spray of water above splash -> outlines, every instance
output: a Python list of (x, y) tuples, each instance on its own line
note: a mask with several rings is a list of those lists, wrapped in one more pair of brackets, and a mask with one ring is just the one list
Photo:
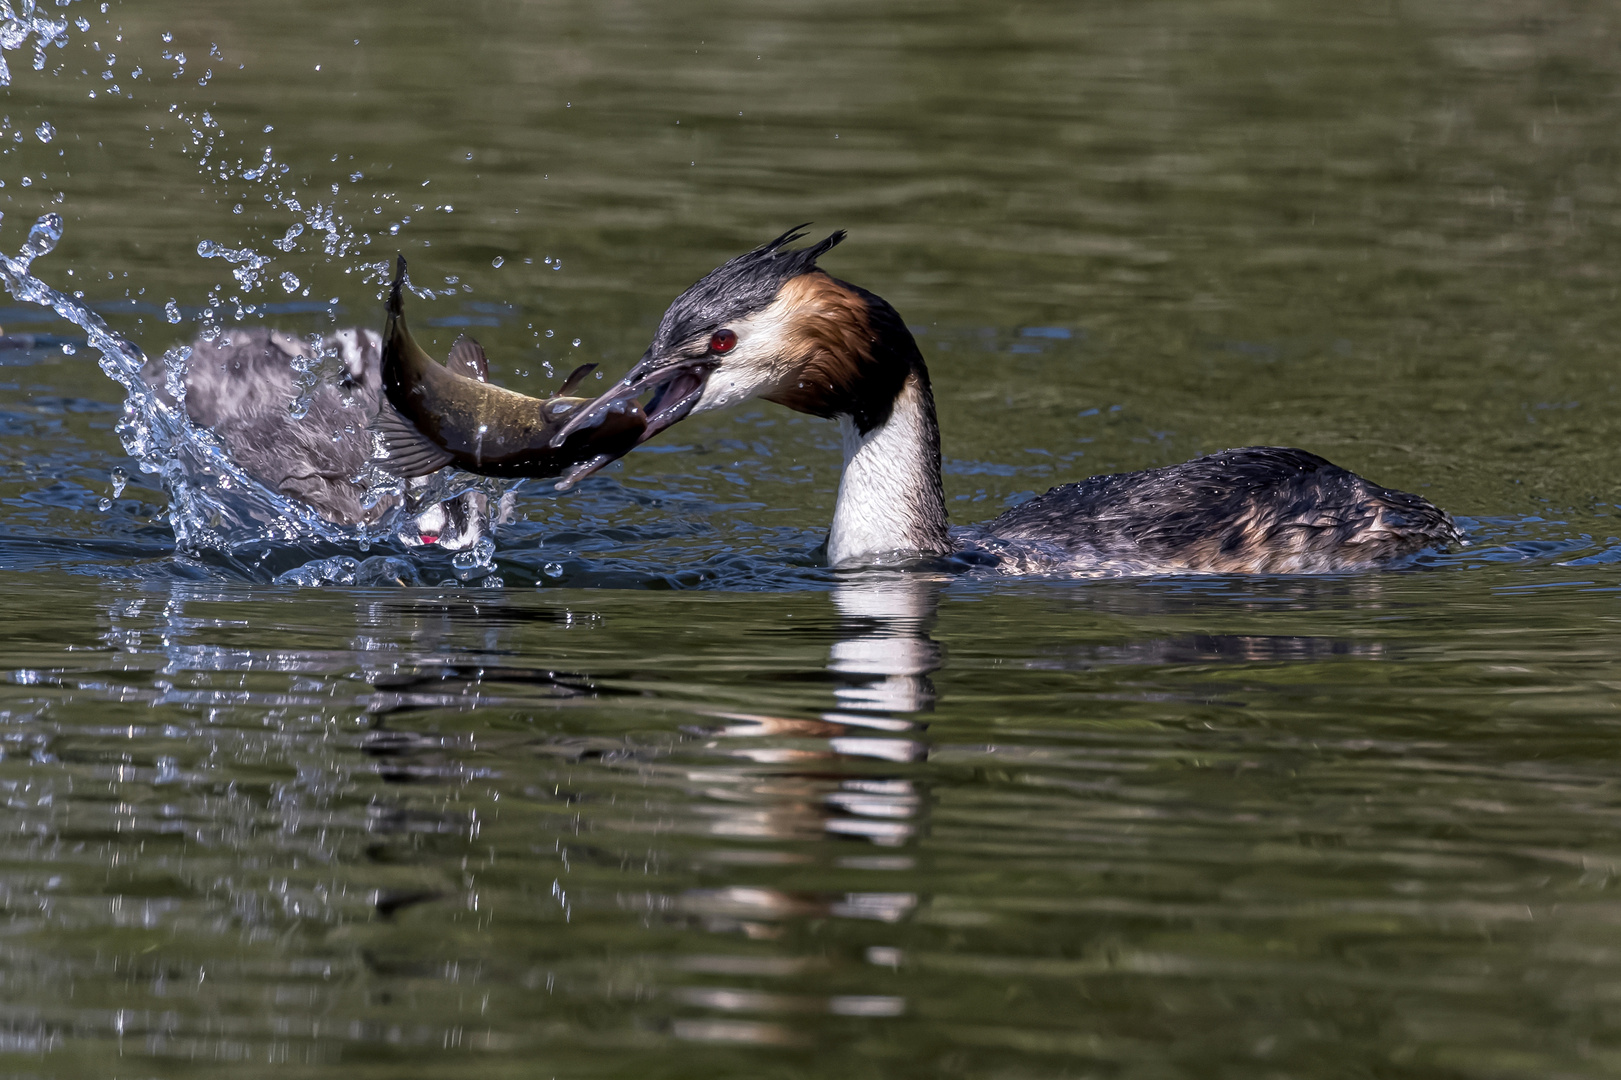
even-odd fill
[[(15, 8), (8, 0), (0, 0), (0, 86), (10, 86), (12, 81), (11, 72), (2, 52), (18, 49), (32, 37), (35, 46), (32, 68), (37, 71), (43, 70), (46, 64), (46, 48), (54, 44), (59, 48), (66, 42), (68, 30), (66, 21), (51, 19), (37, 11), (35, 0), (19, 0)], [(49, 141), (42, 134), (42, 141)]]
[[(202, 198), (195, 254), (221, 270), (200, 304), (171, 296), (149, 310), (165, 329), (196, 320), (185, 340), (218, 344), (239, 334), (232, 325), (292, 314), (300, 328), (264, 327), (299, 343), (276, 382), (292, 388), (286, 423), (317, 423), (310, 401), (351, 400), (336, 384), (345, 364), (333, 337), (340, 309), (334, 273), (380, 288), (387, 282), (390, 254), (415, 230), (430, 216), (455, 212), (449, 201), (427, 198), (431, 177), (388, 183), (389, 163), (356, 163), (311, 170), (306, 155), (285, 160), (266, 139), (276, 126), (188, 97), (187, 84), (203, 85), (237, 67), (217, 43), (181, 45), (187, 34), (149, 25), (133, 34), (106, 5), (70, 0), (0, 0), (0, 81), (12, 115), (0, 116), (0, 155), (15, 154), (16, 174), (0, 180), (3, 201), (37, 199), (30, 215), (64, 204), (67, 194), (48, 190), (74, 175), (75, 158), (89, 145), (64, 117), (45, 118), (26, 93), (28, 58), (36, 78), (76, 83), (83, 101), (110, 102), (140, 118), (151, 149), (189, 159), (202, 182), (198, 193), (234, 216), (208, 225)], [(365, 524), (339, 524), (267, 479), (225, 426), (223, 438), (197, 424), (185, 401), (192, 346), (176, 345), (151, 362), (133, 341), (139, 330), (101, 318), (122, 303), (139, 314), (147, 288), (124, 289), (123, 301), (95, 295), (102, 270), (113, 281), (112, 269), (75, 264), (64, 270), (75, 282), (59, 291), (35, 276), (35, 261), (52, 252), (63, 235), (63, 218), (55, 211), (40, 217), (15, 255), (0, 254), (0, 280), (10, 294), (80, 327), (125, 398), (116, 430), (126, 450), (162, 491), (181, 569), (303, 584), (403, 581), (496, 583), (493, 541), (487, 536), (453, 555), (437, 546), (403, 552), (401, 528), (418, 509), (477, 490), (493, 508), (511, 483), (444, 472), (409, 490), (373, 462), (349, 479), (362, 494)], [(442, 290), (411, 284), (419, 299), (449, 299), (475, 290), (448, 275)], [(96, 502), (107, 513), (128, 480), (116, 469), (112, 498)], [(343, 438), (370, 440), (360, 413)], [(311, 315), (330, 320), (323, 333), (311, 331)], [(322, 423), (298, 434), (330, 433)], [(48, 6), (67, 11), (51, 19)]]

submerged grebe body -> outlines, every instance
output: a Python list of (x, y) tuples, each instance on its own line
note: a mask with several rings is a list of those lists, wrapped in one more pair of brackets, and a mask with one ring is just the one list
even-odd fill
[(845, 463), (826, 552), (832, 566), (848, 566), (950, 554), (966, 545), (986, 552), (1006, 571), (1092, 573), (1310, 573), (1364, 569), (1462, 539), (1449, 515), (1417, 496), (1381, 487), (1304, 450), (1268, 447), (1228, 450), (1169, 467), (1089, 479), (1053, 489), (954, 539), (949, 533), (941, 478), (939, 429), (926, 365), (913, 337), (896, 311), (879, 296), (821, 272), (815, 260), (845, 237), (841, 231), (806, 249), (784, 250), (803, 234), (796, 229), (711, 271), (668, 308), (650, 348), (630, 373), (580, 416), (651, 389), (644, 440), (690, 415), (760, 398), (840, 423)]
[[(309, 505), (328, 521), (345, 527), (375, 523), (402, 502), (392, 495), (368, 503), (366, 490), (356, 480), (374, 456), (370, 430), (382, 404), (380, 361), (382, 339), (373, 330), (340, 330), (323, 341), (321, 351), (338, 354), (342, 369), (340, 384), (321, 382), (308, 392), (308, 409), (297, 419), (290, 409), (299, 395), (294, 363), (317, 363), (319, 354), (298, 336), (257, 328), (228, 330), (216, 338), (194, 340), (183, 378), (187, 413), (195, 425), (210, 429), (238, 465), (270, 488)], [(449, 500), (420, 503), (409, 497), (398, 539), (407, 546), (437, 545), (453, 551), (473, 546), (490, 526), (489, 499), (482, 492), (470, 491)], [(168, 370), (160, 358), (150, 360), (142, 374), (158, 393), (173, 402)]]

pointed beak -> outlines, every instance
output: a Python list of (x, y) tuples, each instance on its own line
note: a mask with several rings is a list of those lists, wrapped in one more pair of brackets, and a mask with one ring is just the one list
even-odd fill
[[(576, 410), (575, 415), (553, 436), (550, 446), (561, 446), (573, 431), (596, 423), (609, 408), (651, 390), (652, 395), (643, 410), (647, 423), (636, 445), (642, 443), (686, 417), (700, 400), (709, 377), (717, 365), (716, 359), (708, 356), (697, 358), (655, 356), (650, 349), (623, 378), (590, 403)], [(557, 487), (562, 490), (618, 458), (605, 456), (590, 462), (584, 471), (570, 471)]]

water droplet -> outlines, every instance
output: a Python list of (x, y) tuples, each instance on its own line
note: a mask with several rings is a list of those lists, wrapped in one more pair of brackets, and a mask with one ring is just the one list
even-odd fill
[(177, 324), (182, 321), (182, 316), (175, 299), (171, 298), (165, 306), (164, 311), (166, 321), (171, 324)]
[(543, 572), (546, 577), (553, 579), (560, 578), (564, 572), (564, 568), (562, 564), (554, 562), (548, 562), (543, 567)]
[(295, 239), (304, 232), (304, 225), (300, 223), (295, 223), (288, 228), (286, 233), (281, 239), (272, 241), (272, 245), (285, 252), (290, 252), (295, 245)]
[(98, 510), (102, 512), (107, 512), (113, 507), (113, 500), (107, 497), (101, 497), (97, 503)]
[(61, 351), (66, 355), (74, 355), (77, 351), (77, 346), (72, 342), (64, 342), (61, 346)]
[[(162, 41), (166, 43), (172, 42), (173, 36), (171, 32), (164, 31), (161, 36)], [(89, 26), (88, 21), (81, 18), (77, 21), (81, 24), (80, 27), (81, 31), (87, 31)]]
[(545, 331), (545, 338), (552, 338), (554, 335), (554, 331), (550, 329)]
[(62, 236), (62, 218), (53, 212), (39, 218), (31, 228), (21, 254), (21, 261), (26, 265), (34, 259), (51, 252)]
[(128, 475), (122, 467), (115, 467), (111, 472), (110, 477), (112, 485), (112, 496), (116, 498), (120, 497), (128, 482)]
[(578, 347), (582, 344), (582, 340), (579, 338), (575, 338), (572, 342), (573, 347)]
[(50, 143), (54, 137), (56, 130), (52, 124), (48, 122), (42, 122), (36, 130), (35, 134), (42, 143)]
[(292, 293), (300, 288), (301, 283), (297, 276), (290, 272), (285, 272), (280, 275), (280, 282), (282, 286), (287, 293)]
[(492, 264), (493, 268), (500, 268), (504, 263), (504, 257), (498, 256), (493, 259)]

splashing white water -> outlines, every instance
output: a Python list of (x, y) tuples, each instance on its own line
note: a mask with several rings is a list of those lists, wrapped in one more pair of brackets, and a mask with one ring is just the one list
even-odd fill
[[(243, 470), (210, 433), (194, 426), (185, 412), (184, 370), (192, 350), (181, 345), (162, 357), (170, 403), (143, 376), (146, 359), (139, 348), (113, 331), (84, 303), (55, 289), (31, 274), (33, 262), (49, 253), (60, 239), (63, 223), (57, 214), (47, 214), (35, 223), (17, 256), (0, 255), (0, 283), (19, 301), (41, 305), (82, 329), (99, 355), (99, 368), (124, 388), (127, 400), (116, 430), (127, 452), (137, 460), (142, 471), (157, 476), (169, 499), (169, 520), (180, 551), (191, 556), (213, 551), (230, 557), (264, 550), (267, 544), (329, 543), (364, 547), (394, 535), (402, 512), (394, 510), (374, 524), (346, 527), (324, 520), (310, 506), (276, 492)], [(388, 478), (392, 487), (376, 494), (398, 493), (398, 482)]]
[[(35, 0), (19, 0), (15, 8), (8, 0), (0, 0), (0, 51), (14, 51), (33, 39), (35, 51), (32, 67), (37, 71), (44, 69), (46, 62), (46, 47), (53, 45), (60, 48), (67, 43), (68, 27), (66, 20), (54, 20), (38, 13)], [(0, 86), (10, 86), (12, 81), (10, 69), (4, 57), (0, 53)]]
[[(51, 253), (62, 236), (62, 217), (50, 212), (36, 221), (16, 255), (0, 254), (0, 283), (17, 300), (49, 309), (85, 332), (104, 372), (124, 389), (125, 400), (116, 433), (143, 473), (154, 476), (168, 498), (167, 517), (182, 556), (224, 561), (259, 578), (279, 577), (294, 583), (416, 581), (416, 571), (400, 572), (392, 555), (333, 556), (333, 549), (366, 552), (378, 541), (415, 540), (400, 530), (406, 513), (400, 504), (369, 525), (342, 526), (325, 519), (311, 506), (277, 491), (247, 472), (213, 434), (196, 426), (187, 413), (185, 375), (192, 348), (176, 345), (152, 365), (134, 343), (109, 328), (83, 291), (58, 291), (34, 275), (35, 262)], [(185, 151), (214, 192), (295, 217), (277, 222), (269, 236), (198, 240), (197, 255), (229, 266), (198, 309), (171, 298), (161, 307), (163, 325), (178, 325), (200, 310), (200, 337), (217, 341), (229, 322), (260, 314), (275, 294), (308, 296), (321, 270), (288, 269), (289, 259), (311, 255), (320, 266), (335, 263), (368, 284), (386, 284), (390, 264), (371, 245), (375, 238), (344, 219), (349, 212), (363, 228), (376, 216), (374, 231), (388, 245), (423, 207), (403, 204), (395, 193), (375, 189), (357, 212), (337, 182), (311, 186), (261, 142), (245, 142), (212, 112), (175, 101), (163, 117), (181, 120)], [(44, 0), (0, 0), (0, 87), (12, 84), (6, 54), (33, 45), (35, 71), (45, 70), (47, 47), (69, 44), (70, 22), (43, 15)], [(344, 366), (330, 339), (313, 334), (304, 339), (315, 355), (294, 360), (291, 420), (302, 419), (322, 384), (336, 382)], [(123, 30), (109, 21), (108, 37), (87, 43), (105, 65), (88, 97), (131, 97), (143, 71), (127, 56), (115, 83), (113, 42), (124, 41)], [(56, 157), (71, 153), (79, 137), (36, 115), (23, 122), (0, 116), (4, 154), (22, 144), (48, 145)], [(494, 580), (494, 543), (484, 537), (447, 567), (436, 557), (418, 567), (437, 565), (447, 583)], [(412, 504), (450, 498), (476, 487), (495, 504), (508, 485), (444, 472), (410, 491)], [(372, 463), (355, 478), (367, 510), (385, 499), (405, 505), (405, 485)], [(26, 187), (43, 186), (47, 172), (33, 170), (14, 182)], [(119, 472), (104, 507), (120, 497), (127, 479)], [(185, 72), (186, 56), (167, 48), (162, 55)], [(290, 577), (276, 571), (301, 557), (306, 565)], [(81, 15), (70, 24), (89, 35), (91, 21)], [(345, 170), (350, 184), (365, 178), (359, 169)], [(212, 60), (224, 60), (217, 45), (208, 51)], [(412, 287), (418, 296), (435, 297), (435, 291)], [(132, 91), (119, 88), (126, 75)], [(60, 8), (77, 0), (55, 0)]]
[(268, 257), (262, 256), (248, 248), (232, 249), (223, 244), (205, 239), (197, 244), (197, 254), (204, 258), (221, 258), (235, 267), (231, 274), (246, 291), (257, 287), (261, 280), (261, 272), (271, 261)]

